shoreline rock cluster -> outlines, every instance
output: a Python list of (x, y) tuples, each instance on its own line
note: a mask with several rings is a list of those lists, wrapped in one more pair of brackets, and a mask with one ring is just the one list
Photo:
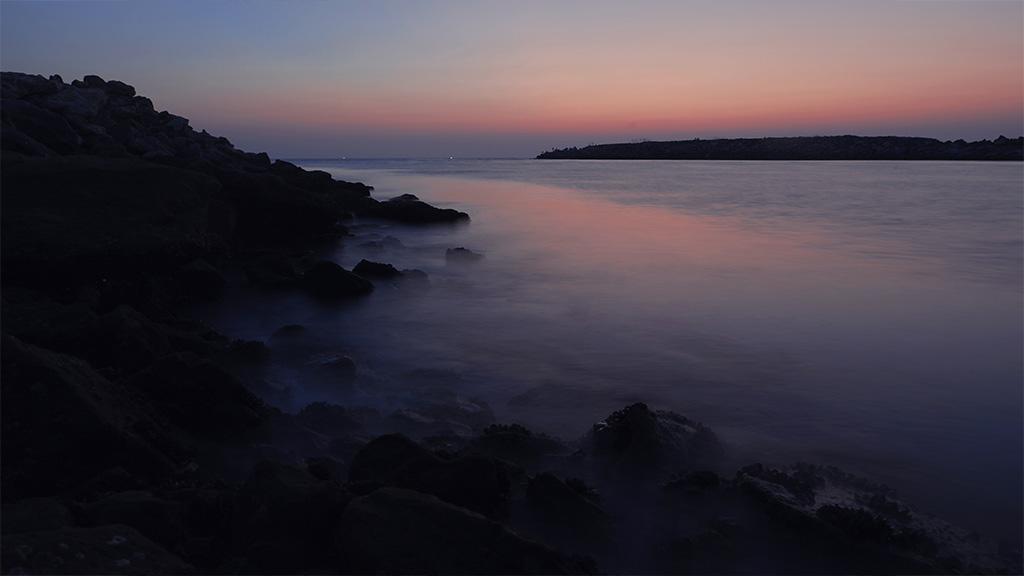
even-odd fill
[[(439, 396), (387, 415), (367, 407), (314, 403), (291, 415), (272, 406), (251, 376), (274, 355), (308, 357), (302, 326), (283, 326), (266, 342), (233, 340), (181, 314), (182, 306), (225, 297), (225, 275), (236, 270), (254, 284), (309, 293), (329, 302), (365, 296), (379, 283), (427, 279), (423, 273), (365, 259), (351, 271), (313, 256), (312, 247), (342, 240), (352, 218), (374, 218), (409, 224), (453, 224), (469, 219), (463, 212), (431, 206), (408, 194), (382, 203), (370, 197), (370, 187), (235, 149), (227, 140), (190, 129), (186, 119), (158, 111), (128, 85), (91, 76), (67, 85), (60, 79), (3, 72), (2, 137), (2, 420), (2, 498), (0, 571), (4, 573), (385, 573), (808, 572), (901, 571), (925, 573), (1019, 571), (1019, 550), (999, 546), (914, 511), (886, 489), (829, 468), (805, 465), (773, 469), (756, 463), (733, 473), (720, 469), (724, 447), (710, 429), (681, 415), (634, 404), (610, 415), (571, 443), (500, 422), (483, 402)], [(354, 363), (344, 355), (326, 354), (308, 369), (341, 381), (352, 376)], [(458, 247), (445, 255), (451, 263), (479, 261), (481, 255)]]

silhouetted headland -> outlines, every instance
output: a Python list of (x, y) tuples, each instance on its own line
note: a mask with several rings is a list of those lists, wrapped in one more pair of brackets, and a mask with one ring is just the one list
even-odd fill
[[(342, 320), (345, 302), (370, 297), (376, 286), (406, 282), (412, 291), (429, 286), (425, 273), (364, 260), (350, 270), (316, 256), (318, 247), (345, 243), (352, 219), (380, 219), (419, 226), (468, 221), (466, 213), (432, 206), (407, 193), (384, 202), (371, 198), (371, 187), (236, 149), (227, 139), (192, 130), (187, 119), (161, 111), (125, 83), (89, 76), (67, 85), (60, 78), (2, 73), (2, 386), (2, 572), (11, 573), (149, 574), (154, 573), (426, 573), (481, 574), (635, 572), (934, 573), (1019, 572), (1019, 552), (915, 511), (888, 488), (825, 466), (810, 465), (726, 467), (728, 448), (708, 426), (637, 402), (606, 416), (570, 442), (496, 420), (486, 403), (439, 399), (392, 411), (315, 402), (289, 414), (264, 401), (260, 368), (271, 359), (291, 363), (300, 376), (344, 383), (359, 366), (349, 356), (310, 354), (302, 325), (282, 325), (266, 342), (232, 339), (189, 317), (190, 306), (229, 298), (227, 277), (271, 296), (305, 292)], [(483, 255), (456, 246), (443, 252), (447, 261), (470, 269)], [(374, 329), (373, 325), (345, 326), (353, 339)]]
[(539, 154), (538, 159), (708, 160), (952, 160), (975, 161), (1024, 161), (1024, 137), (1008, 138), (1001, 136), (994, 140), (966, 141), (942, 141), (930, 138), (889, 136), (873, 137), (843, 135), (838, 136), (784, 137), (717, 139), (702, 139), (603, 144), (556, 149)]

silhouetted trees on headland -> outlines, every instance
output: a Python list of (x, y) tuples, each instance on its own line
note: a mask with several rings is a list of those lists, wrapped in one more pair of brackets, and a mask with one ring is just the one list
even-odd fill
[(652, 141), (593, 145), (550, 150), (539, 155), (537, 159), (653, 159), (676, 160), (964, 160), (987, 161), (1024, 161), (1024, 137), (1008, 138), (1001, 136), (996, 139), (967, 142), (963, 140), (945, 141), (929, 138), (888, 136), (882, 137), (844, 136), (783, 137), (751, 138), (669, 141)]

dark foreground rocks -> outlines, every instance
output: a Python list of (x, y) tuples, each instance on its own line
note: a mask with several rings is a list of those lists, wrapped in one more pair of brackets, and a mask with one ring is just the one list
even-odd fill
[(382, 488), (352, 501), (342, 517), (337, 537), (340, 549), (347, 559), (349, 573), (425, 573), (478, 574), (552, 574), (583, 573), (587, 568), (579, 561), (565, 558), (553, 550), (523, 538), (499, 524), (480, 515), (414, 491), (391, 488)]

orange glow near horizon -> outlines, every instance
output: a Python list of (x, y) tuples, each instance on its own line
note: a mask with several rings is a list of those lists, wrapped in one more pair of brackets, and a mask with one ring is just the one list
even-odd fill
[[(275, 151), (367, 151), (368, 137), (378, 138), (381, 152), (406, 150), (404, 137), (418, 138), (424, 151), (431, 136), (484, 135), (465, 147), (475, 153), (479, 142), (500, 150), (503, 136), (521, 136), (522, 151), (536, 151), (537, 142), (576, 144), (586, 138), (714, 137), (841, 133), (880, 133), (974, 139), (1024, 131), (1024, 2), (749, 1), (565, 1), (552, 4), (526, 1), (514, 4), (483, 2), (317, 3), (296, 11), (281, 3), (253, 2), (242, 12), (229, 3), (209, 9), (209, 18), (197, 21), (190, 3), (125, 3), (53, 6), (31, 3), (5, 5), (2, 40), (5, 68), (64, 75), (67, 80), (90, 73), (130, 82), (162, 108), (191, 118), (193, 126), (240, 139), (240, 145)], [(58, 39), (51, 47), (39, 38)]]

